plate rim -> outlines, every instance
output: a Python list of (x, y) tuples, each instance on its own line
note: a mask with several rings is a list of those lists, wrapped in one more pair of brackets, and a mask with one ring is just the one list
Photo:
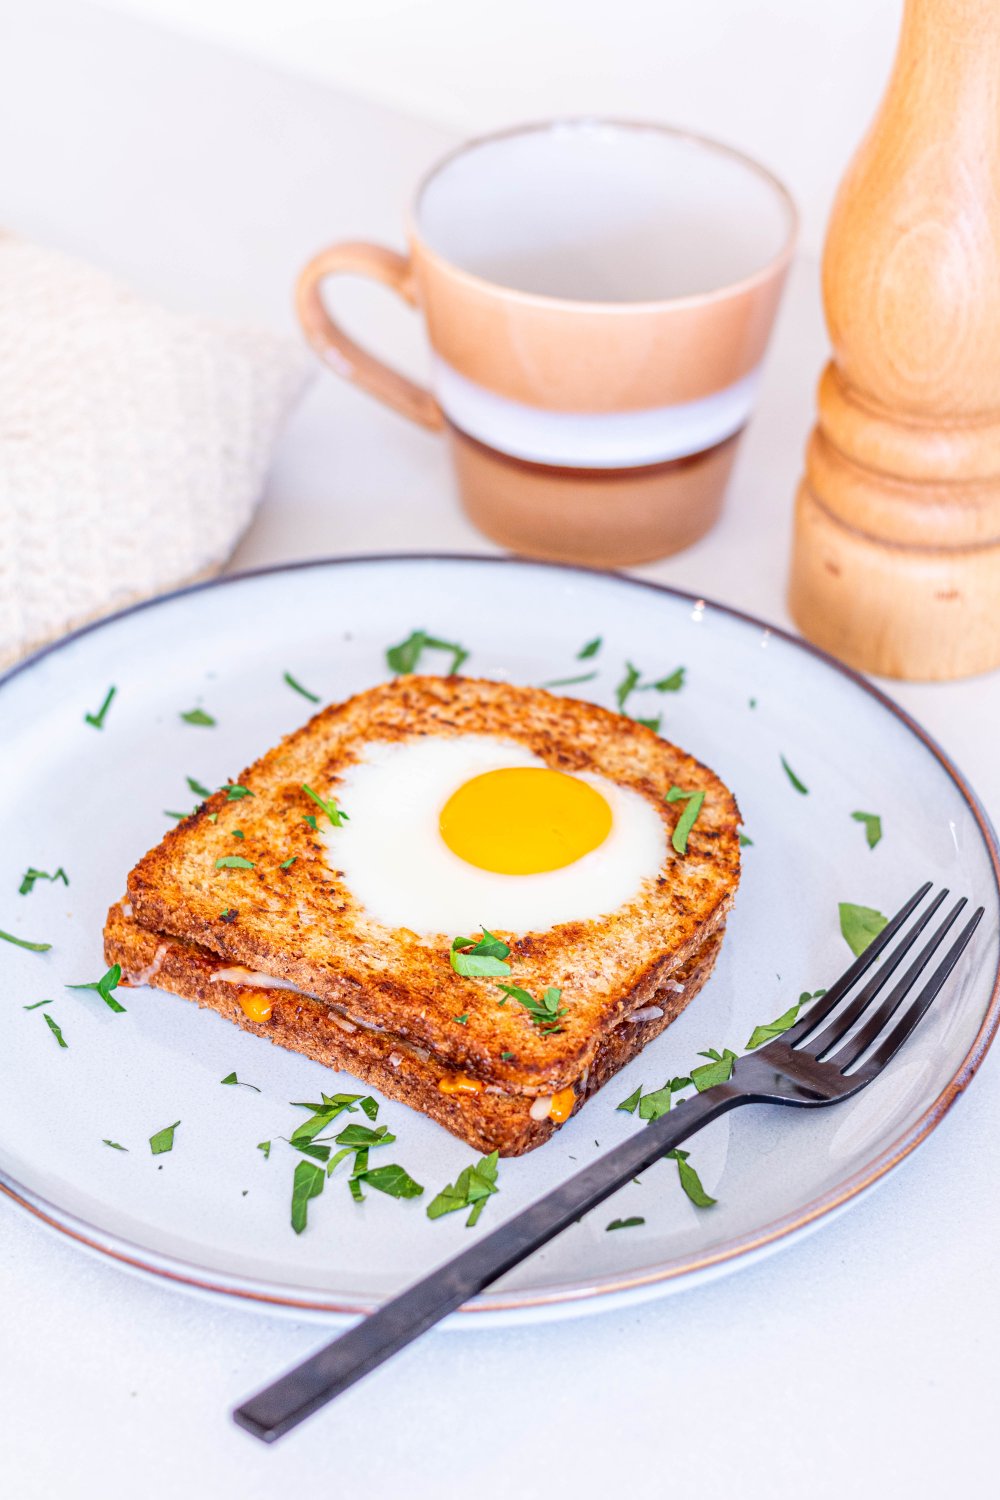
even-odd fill
[[(0, 690), (44, 659), (88, 635), (145, 610), (225, 586), (300, 571), (344, 566), (423, 563), (502, 566), (550, 571), (618, 583), (706, 608), (771, 634), (836, 671), (895, 717), (939, 763), (972, 813), (991, 864), (998, 906), (1000, 902), (1000, 842), (982, 802), (954, 761), (919, 722), (867, 677), (807, 640), (752, 613), (693, 592), (621, 572), (507, 554), (419, 551), (415, 552), (369, 552), (298, 559), (213, 576), (123, 606), (46, 643), (0, 674)], [(751, 1233), (727, 1241), (700, 1255), (683, 1255), (623, 1274), (604, 1275), (532, 1292), (517, 1291), (481, 1294), (457, 1310), (464, 1315), (500, 1314), (581, 1304), (581, 1312), (595, 1303), (701, 1275), (779, 1246), (874, 1186), (903, 1161), (939, 1125), (979, 1069), (1000, 1026), (1000, 960), (989, 1001), (976, 1036), (948, 1083), (914, 1123), (871, 1161), (843, 1183)], [(23, 1186), (0, 1169), (0, 1192), (50, 1227), (85, 1247), (132, 1268), (185, 1287), (274, 1307), (338, 1316), (369, 1313), (380, 1303), (352, 1295), (306, 1293), (279, 1283), (212, 1271), (171, 1255), (163, 1255), (89, 1223)]]

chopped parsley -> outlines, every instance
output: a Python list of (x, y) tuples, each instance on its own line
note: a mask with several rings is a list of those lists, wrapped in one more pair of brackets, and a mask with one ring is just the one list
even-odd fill
[[(301, 789), (325, 812), (332, 826), (341, 826), (344, 822), (349, 820), (348, 814), (339, 807), (336, 800), (332, 798), (326, 800), (321, 797), (308, 785), (302, 784)], [(312, 827), (317, 827), (313, 816)], [(308, 816), (305, 821), (310, 821)]]
[(231, 836), (240, 840), (245, 840), (245, 834), (242, 829), (237, 828), (231, 830)]
[(864, 825), (866, 838), (869, 848), (874, 849), (882, 838), (881, 816), (861, 811), (854, 811), (851, 815), (852, 819)]
[(740, 848), (752, 846), (754, 841), (744, 833), (740, 832), (738, 836)]
[(536, 999), (527, 991), (517, 986), (505, 984), (499, 984), (498, 988), (519, 1003), (528, 1013), (533, 1023), (546, 1033), (558, 1033), (563, 1029), (559, 1023), (562, 1017), (568, 1013), (568, 1008), (560, 1003), (562, 993), (561, 989), (551, 987), (546, 989), (541, 1000)]
[(485, 977), (511, 974), (510, 964), (506, 961), (510, 954), (509, 946), (483, 927), (480, 939), (459, 936), (453, 940), (449, 954), (451, 966), (456, 973), (463, 977)]
[(33, 890), (35, 883), (39, 880), (54, 882), (61, 879), (65, 886), (69, 885), (68, 877), (64, 869), (60, 865), (53, 874), (31, 867), (23, 875), (19, 889), (19, 894), (28, 894)]
[(635, 722), (649, 729), (653, 732), (659, 734), (662, 720), (662, 715), (659, 715), (647, 718), (636, 717)]
[(56, 1040), (60, 1048), (64, 1049), (68, 1048), (68, 1044), (64, 1038), (61, 1029), (48, 1012), (43, 1012), (43, 1018)]
[(584, 674), (549, 680), (541, 684), (543, 688), (548, 689), (581, 684), (595, 679), (599, 675), (595, 670)]
[(53, 1003), (52, 999), (45, 999), (23, 1006), (24, 1010), (29, 1011)]
[(689, 1163), (689, 1152), (679, 1149), (675, 1149), (666, 1153), (666, 1157), (677, 1162), (681, 1185), (691, 1202), (698, 1208), (707, 1208), (713, 1206), (717, 1201), (705, 1192), (697, 1172)]
[(110, 686), (100, 708), (96, 714), (86, 713), (84, 717), (84, 721), (99, 730), (103, 730), (105, 718), (117, 691), (116, 686)]
[(180, 713), (180, 717), (186, 724), (205, 727), (215, 727), (217, 722), (215, 718), (200, 707)]
[(117, 1151), (127, 1153), (128, 1149), (121, 1144), (108, 1138), (103, 1138), (102, 1143), (108, 1147)]
[(235, 784), (230, 782), (219, 788), (219, 790), (225, 790), (227, 795), (227, 801), (237, 801), (256, 796), (253, 792), (246, 787), (239, 784)]
[(782, 766), (791, 784), (797, 792), (803, 795), (808, 795), (808, 788), (795, 773), (789, 764), (783, 754), (780, 758)]
[(453, 1212), (470, 1208), (471, 1212), (466, 1222), (466, 1227), (474, 1227), (488, 1198), (499, 1191), (496, 1183), (498, 1172), (498, 1151), (494, 1152), (462, 1170), (454, 1183), (445, 1187), (427, 1206), (427, 1216), (431, 1219), (436, 1219)]
[(230, 923), (234, 922), (238, 915), (238, 909), (226, 908), (220, 914), (220, 918), (223, 922)]
[(622, 1101), (616, 1108), (619, 1111), (623, 1111), (633, 1115), (639, 1103), (642, 1093), (642, 1087), (640, 1084), (628, 1098)]
[(436, 651), (451, 654), (452, 660), (448, 675), (455, 675), (471, 654), (459, 644), (431, 636), (421, 628), (411, 632), (409, 637), (386, 651), (387, 666), (395, 675), (408, 675), (414, 673), (425, 651)]
[(313, 831), (318, 831), (318, 823), (315, 815), (308, 814), (303, 816), (303, 820), (306, 821)]
[(463, 1013), (463, 1014), (452, 1017), (453, 1021), (459, 1024), (466, 1025), (468, 1020), (468, 1013)]
[(289, 868), (296, 862), (297, 856), (292, 856), (280, 864), (280, 868), (284, 870)]
[(258, 1087), (243, 1081), (239, 1080), (235, 1070), (221, 1080), (222, 1085), (229, 1085), (238, 1086), (251, 1089), (256, 1092), (262, 1092)]
[(29, 951), (40, 952), (46, 952), (51, 950), (53, 944), (47, 943), (41, 943), (33, 942), (19, 938), (0, 929), (0, 940), (4, 940)]
[(888, 919), (876, 909), (849, 903), (841, 902), (839, 906), (840, 930), (852, 952), (856, 957), (861, 955), (878, 934), (886, 927)]
[(254, 862), (249, 860), (242, 856), (223, 856), (216, 859), (215, 864), (215, 869), (236, 869), (247, 870), (255, 868)]
[(641, 1119), (651, 1122), (670, 1110), (672, 1094), (692, 1085), (692, 1079), (688, 1077), (675, 1077), (664, 1084), (660, 1089), (643, 1094), (641, 1085), (615, 1108), (633, 1115), (637, 1110)]
[(283, 675), (283, 679), (288, 686), (312, 703), (318, 703), (322, 700), (316, 695), (303, 686), (290, 672), (285, 671)]
[(641, 1216), (630, 1216), (624, 1219), (619, 1218), (612, 1221), (606, 1225), (606, 1231), (611, 1231), (637, 1227), (645, 1224), (645, 1218)]
[(623, 713), (628, 699), (639, 684), (641, 673), (632, 663), (625, 662), (625, 674), (616, 689), (615, 696), (619, 711)]
[[(191, 815), (190, 813), (181, 812), (172, 810), (165, 810), (163, 815), (175, 820), (180, 821)], [(198, 811), (195, 809), (191, 811)]]
[(189, 788), (195, 795), (205, 799), (211, 795), (210, 789), (205, 786), (192, 776), (188, 775), (186, 781)]
[(729, 1081), (738, 1055), (730, 1049), (726, 1047), (721, 1054), (715, 1049), (711, 1048), (698, 1054), (709, 1059), (707, 1063), (691, 1070), (691, 1080), (699, 1094), (716, 1085)]
[(500, 1054), (501, 1060), (507, 1061), (508, 1060), (513, 1060), (514, 1054), (509, 1051), (505, 1051)]
[(114, 997), (113, 992), (121, 981), (122, 973), (121, 966), (117, 963), (112, 965), (98, 981), (82, 984), (67, 985), (66, 988), (78, 990), (94, 990), (112, 1011), (118, 1013), (125, 1013), (125, 1008)]
[(269, 1140), (258, 1143), (256, 1149), (262, 1152), (265, 1160), (269, 1159), (271, 1148), (271, 1141)]
[(598, 636), (585, 644), (577, 654), (577, 659), (580, 660), (590, 659), (597, 655), (603, 643), (603, 638)]
[(354, 1094), (340, 1094), (329, 1096), (322, 1094), (320, 1103), (304, 1102), (293, 1102), (293, 1107), (308, 1109), (311, 1113), (311, 1117), (296, 1129), (290, 1139), (292, 1145), (298, 1147), (304, 1142), (310, 1142), (325, 1129), (343, 1112), (353, 1113), (362, 1096)]
[(706, 795), (703, 790), (685, 790), (673, 784), (668, 791), (665, 800), (669, 803), (684, 801), (686, 805), (674, 828), (671, 841), (674, 849), (680, 855), (686, 854), (689, 835), (700, 813)]
[(174, 1133), (182, 1121), (178, 1120), (172, 1124), (153, 1134), (149, 1139), (150, 1150), (153, 1155), (165, 1154), (172, 1151), (174, 1143)]
[(325, 1182), (325, 1171), (308, 1160), (300, 1160), (295, 1167), (291, 1204), (291, 1224), (297, 1234), (302, 1233), (307, 1226), (308, 1202), (322, 1193)]
[(396, 1198), (413, 1198), (423, 1194), (424, 1188), (418, 1183), (398, 1164), (390, 1164), (357, 1172), (352, 1174), (352, 1182), (363, 1183), (383, 1193)]

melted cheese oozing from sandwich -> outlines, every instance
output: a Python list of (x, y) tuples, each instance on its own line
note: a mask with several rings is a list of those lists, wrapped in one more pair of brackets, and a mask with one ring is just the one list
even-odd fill
[(356, 901), (383, 925), (434, 937), (479, 931), (484, 921), (493, 932), (542, 932), (564, 922), (595, 920), (620, 908), (669, 863), (666, 816), (645, 796), (595, 773), (567, 774), (549, 767), (523, 745), (486, 735), (430, 734), (394, 744), (369, 743), (333, 786), (317, 789), (335, 797), (350, 819), (339, 827), (320, 826), (330, 863)]

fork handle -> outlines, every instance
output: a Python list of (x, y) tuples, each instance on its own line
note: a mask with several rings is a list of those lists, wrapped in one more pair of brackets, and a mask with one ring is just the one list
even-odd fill
[(747, 1099), (727, 1082), (704, 1091), (648, 1125), (358, 1323), (243, 1404), (234, 1413), (234, 1421), (262, 1440), (273, 1441), (367, 1374), (594, 1208), (667, 1152), (675, 1148), (711, 1120)]

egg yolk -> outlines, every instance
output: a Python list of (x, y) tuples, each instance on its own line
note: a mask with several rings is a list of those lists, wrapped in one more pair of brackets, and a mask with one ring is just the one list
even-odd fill
[(501, 874), (524, 875), (551, 871), (570, 865), (602, 844), (612, 828), (612, 811), (606, 799), (588, 783), (575, 776), (544, 767), (509, 767), (490, 771), (468, 780), (453, 793), (441, 812), (439, 827), (444, 842), (455, 855), (476, 867)]

